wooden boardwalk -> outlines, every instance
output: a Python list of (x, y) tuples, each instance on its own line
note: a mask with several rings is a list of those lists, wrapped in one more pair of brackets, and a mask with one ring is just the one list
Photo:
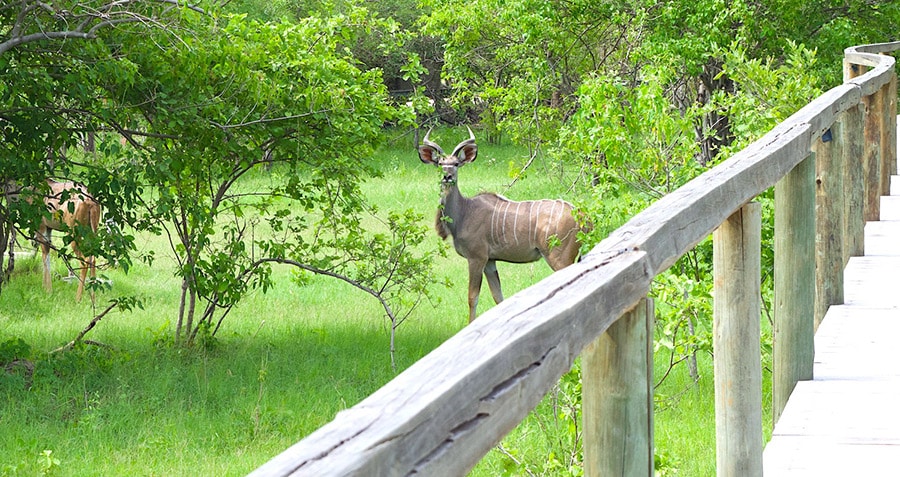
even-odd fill
[(865, 256), (851, 258), (845, 270), (844, 304), (830, 307), (815, 335), (814, 380), (798, 382), (764, 452), (764, 471), (766, 476), (900, 476), (900, 177), (894, 176), (890, 196), (882, 197), (880, 221), (867, 223), (865, 229)]

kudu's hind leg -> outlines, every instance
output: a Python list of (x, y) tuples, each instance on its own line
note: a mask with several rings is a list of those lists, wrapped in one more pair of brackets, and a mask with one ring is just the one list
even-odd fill
[(92, 279), (94, 270), (92, 265), (93, 257), (87, 258), (79, 251), (73, 241), (73, 249), (75, 250), (77, 258), (81, 265), (79, 281), (76, 293), (76, 302), (80, 302), (83, 294), (87, 277), (88, 269), (91, 268), (92, 272)]
[(495, 260), (488, 260), (488, 261), (484, 269), (484, 274), (486, 278), (495, 303), (499, 304), (504, 298), (502, 292), (499, 276)]

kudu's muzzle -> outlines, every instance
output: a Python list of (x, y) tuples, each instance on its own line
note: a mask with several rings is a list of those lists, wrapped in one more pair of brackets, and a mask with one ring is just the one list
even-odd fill
[(442, 164), (443, 176), (441, 182), (442, 185), (453, 185), (457, 183), (457, 178), (459, 163), (453, 163), (451, 164)]

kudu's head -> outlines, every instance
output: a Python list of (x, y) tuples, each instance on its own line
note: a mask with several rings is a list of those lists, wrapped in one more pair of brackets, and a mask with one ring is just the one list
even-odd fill
[(429, 140), (430, 129), (423, 140), (423, 144), (418, 146), (419, 158), (423, 163), (430, 164), (441, 167), (443, 171), (442, 186), (442, 191), (446, 191), (457, 183), (458, 168), (475, 160), (477, 156), (477, 147), (474, 134), (467, 126), (470, 135), (469, 139), (463, 141), (456, 146), (451, 154), (445, 154), (439, 145)]

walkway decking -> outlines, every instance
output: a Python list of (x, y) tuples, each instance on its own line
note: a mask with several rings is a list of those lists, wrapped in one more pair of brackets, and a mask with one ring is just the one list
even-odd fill
[(766, 476), (900, 476), (900, 177), (894, 176), (891, 196), (881, 198), (881, 221), (867, 223), (865, 229), (865, 256), (851, 258), (845, 270), (845, 305), (830, 307), (815, 336), (814, 380), (797, 384), (764, 452), (764, 471)]

